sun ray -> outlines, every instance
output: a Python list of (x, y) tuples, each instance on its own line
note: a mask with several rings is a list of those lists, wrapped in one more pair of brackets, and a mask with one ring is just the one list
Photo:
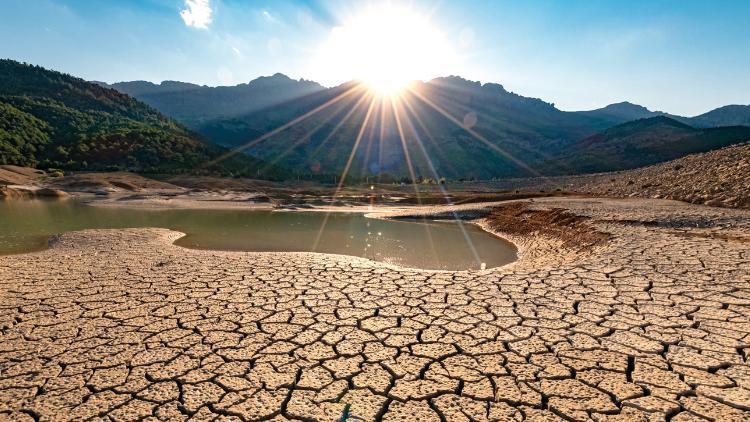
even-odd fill
[[(406, 142), (397, 107), (395, 98), (391, 98), (391, 106), (395, 117), (396, 123), (397, 128), (407, 166), (412, 183), (416, 186), (416, 176), (414, 171), (413, 166)], [(419, 194), (418, 189), (416, 191), (417, 199), (419, 202)]]
[(380, 183), (380, 177), (382, 173), (384, 144), (385, 132), (385, 115), (385, 101), (381, 101), (381, 110), (380, 131), (379, 136), (378, 159), (378, 180)]
[(342, 172), (342, 176), (339, 182), (337, 187), (337, 191), (340, 190), (344, 183), (346, 176), (347, 176), (356, 153), (364, 133), (367, 126), (373, 110), (375, 102), (375, 98), (373, 97), (368, 108), (367, 112), (361, 127), (356, 138), (351, 152), (349, 156), (346, 164)]
[[(270, 167), (277, 163), (294, 149), (308, 139), (314, 134), (325, 126), (329, 122), (334, 119), (337, 115), (354, 101), (354, 97), (348, 102), (350, 103), (341, 104), (336, 111), (335, 111), (330, 115), (326, 117), (312, 129), (307, 133), (300, 137), (281, 153), (276, 155), (272, 161), (269, 161), (267, 167)], [(334, 129), (323, 141), (328, 140), (335, 131)], [(312, 157), (319, 150), (320, 146), (309, 156)], [(360, 97), (360, 101), (355, 104), (355, 108), (362, 102)], [(364, 98), (364, 95), (360, 96)], [(353, 93), (351, 93), (352, 97)]]
[(437, 142), (433, 137), (430, 131), (427, 127), (407, 96), (402, 96), (401, 100), (406, 107), (417, 122), (419, 126), (425, 134), (435, 148), (437, 154), (439, 154), (439, 159), (448, 167), (452, 174), (457, 174), (456, 170), (452, 165), (450, 160), (445, 156), (442, 150)]
[[(415, 142), (422, 153), (429, 168), (433, 176), (437, 180), (439, 180), (439, 176), (428, 153), (427, 152), (409, 116), (405, 112), (404, 117), (414, 137)], [(481, 259), (475, 246), (467, 232), (463, 222), (456, 211), (451, 211), (453, 218), (457, 224), (478, 267), (481, 267)], [(451, 205), (452, 202), (444, 186), (438, 182), (438, 188), (446, 201), (446, 205)], [(436, 253), (433, 246), (433, 253)], [(431, 237), (429, 242), (432, 242)]]
[(351, 117), (364, 103), (368, 96), (366, 91), (359, 99), (355, 104), (347, 113), (336, 125), (310, 155), (311, 158), (316, 156), (320, 151), (327, 143), (338, 131)]
[[(466, 111), (467, 113), (472, 112), (476, 113), (480, 120), (492, 122), (502, 127), (508, 126), (508, 121), (503, 121), (495, 117), (483, 112), (471, 109), (466, 105), (460, 103), (450, 96), (446, 95), (438, 94), (442, 99), (448, 102), (451, 102), (453, 106), (457, 107)], [(539, 149), (528, 148), (522, 145), (516, 145), (522, 151), (538, 155), (545, 159), (552, 159), (552, 156)], [(494, 135), (503, 136), (503, 134), (496, 132), (491, 125), (485, 129)], [(471, 91), (461, 88), (456, 89), (461, 93), (471, 94)], [(539, 176), (546, 179), (546, 176)], [(444, 84), (435, 84), (439, 86)]]
[(465, 125), (441, 107), (413, 89), (409, 89), (409, 92), (413, 93), (417, 97), (456, 125), (464, 130), (478, 140), (518, 166), (536, 176), (541, 176), (540, 173), (514, 157), (499, 147), (488, 140), (483, 136)]
[[(367, 176), (368, 170), (368, 165), (375, 135), (375, 132), (377, 128), (375, 122), (379, 117), (382, 121), (382, 114), (379, 112), (382, 110), (375, 110), (375, 112), (373, 124), (368, 125), (368, 129), (367, 140), (363, 158), (361, 163), (363, 164), (361, 169), (360, 176)], [(386, 99), (382, 95), (379, 99), (381, 104)]]
[[(365, 130), (370, 118), (375, 102), (375, 98), (371, 95), (371, 100), (366, 115), (358, 133), (345, 167), (335, 190), (332, 200), (335, 201), (339, 194), (344, 183), (353, 160), (360, 143)], [(318, 246), (329, 217), (331, 211), (327, 211), (320, 229), (313, 244), (312, 251), (316, 250)]]
[(216, 164), (228, 158), (249, 148), (254, 145), (263, 141), (299, 123), (340, 101), (345, 97), (358, 89), (363, 89), (363, 85), (357, 84), (351, 88), (311, 110), (296, 118), (271, 131), (242, 145), (238, 146), (223, 154), (215, 159), (210, 161), (203, 166), (205, 168)]
[[(415, 175), (411, 161), (406, 139), (399, 115), (399, 111), (396, 98), (391, 98), (391, 107), (393, 112), (402, 146), (406, 160), (409, 172), (415, 192), (415, 197), (418, 205), (422, 206), (422, 201)], [(432, 254), (437, 258), (439, 257), (429, 225), (425, 224), (425, 231), (430, 247)]]

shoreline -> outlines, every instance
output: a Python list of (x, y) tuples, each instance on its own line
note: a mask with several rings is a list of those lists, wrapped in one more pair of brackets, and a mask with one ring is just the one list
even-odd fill
[[(151, 191), (148, 198), (122, 201), (121, 198), (131, 196), (126, 194), (116, 195), (103, 199), (90, 193), (74, 192), (69, 197), (53, 198), (32, 198), (31, 200), (72, 200), (86, 206), (123, 208), (152, 211), (169, 210), (235, 210), (281, 212), (306, 212), (351, 213), (362, 214), (365, 218), (404, 220), (426, 218), (436, 221), (454, 221), (457, 217), (461, 223), (474, 225), (488, 234), (512, 245), (516, 252), (516, 259), (508, 264), (484, 269), (460, 270), (481, 273), (525, 264), (528, 259), (544, 256), (560, 264), (580, 256), (580, 252), (564, 247), (562, 242), (556, 239), (536, 234), (523, 235), (513, 234), (491, 224), (486, 216), (494, 207), (511, 205), (532, 206), (537, 203), (560, 200), (556, 197), (548, 197), (450, 205), (389, 205), (385, 204), (369, 205), (330, 205), (324, 206), (316, 205), (292, 208), (283, 207), (279, 208), (270, 203), (255, 203), (225, 199), (234, 197), (238, 193), (220, 193), (214, 192), (191, 199), (161, 199), (152, 197), (155, 193)], [(441, 270), (404, 267), (355, 255), (301, 251), (284, 251), (275, 253), (308, 253), (357, 258), (406, 270), (433, 272), (456, 272), (457, 270)], [(564, 197), (570, 201), (604, 201), (625, 203), (650, 200), (620, 198), (614, 199), (588, 197), (581, 195)], [(178, 245), (173, 245), (188, 250), (200, 250), (233, 253), (269, 253), (266, 251), (246, 251), (194, 248)], [(678, 201), (661, 199), (649, 201), (665, 206), (693, 206)], [(48, 247), (1, 256), (23, 255), (52, 249)], [(57, 236), (74, 232), (67, 232), (50, 235), (48, 241)], [(154, 227), (181, 233), (175, 230), (164, 227)], [(118, 229), (85, 229), (89, 230), (120, 230)], [(249, 196), (258, 196), (255, 192)], [(11, 200), (29, 200), (24, 198)]]
[[(443, 222), (451, 222), (455, 220), (442, 217), (447, 213), (458, 211), (464, 216), (473, 211), (482, 211), (508, 201), (500, 201), (488, 203), (475, 203), (456, 206), (397, 206), (387, 205), (329, 206), (315, 206), (291, 209), (283, 208), (275, 208), (269, 204), (252, 204), (221, 200), (215, 201), (174, 201), (165, 206), (151, 200), (133, 203), (129, 201), (119, 202), (117, 198), (103, 200), (91, 195), (72, 195), (61, 199), (34, 198), (12, 199), (21, 201), (28, 200), (54, 200), (77, 201), (80, 205), (107, 208), (111, 207), (150, 211), (175, 210), (225, 210), (253, 212), (257, 211), (311, 213), (346, 213), (359, 214), (366, 218), (394, 220), (405, 220), (426, 218), (430, 221)], [(506, 244), (514, 250), (516, 257), (513, 261), (503, 265), (481, 269), (456, 270), (444, 269), (430, 269), (404, 266), (359, 256), (324, 252), (298, 251), (282, 251), (273, 253), (306, 253), (357, 258), (390, 266), (395, 269), (432, 272), (454, 272), (458, 271), (475, 272), (484, 272), (514, 264), (521, 259), (521, 249), (517, 243), (497, 230), (493, 230), (476, 218), (466, 219), (460, 218), (461, 224), (472, 224), (491, 236)], [(81, 231), (114, 230), (130, 230), (117, 228), (92, 228), (52, 234), (47, 237), (45, 246), (26, 251), (0, 255), (1, 256), (13, 256), (26, 255), (53, 249), (56, 239), (64, 235)], [(256, 250), (231, 250), (189, 247), (172, 243), (174, 246), (191, 250), (198, 250), (233, 253), (268, 253), (268, 251)], [(176, 241), (189, 234), (172, 228), (154, 226), (154, 228), (169, 230), (183, 235), (174, 240)], [(419, 224), (419, 220), (413, 222)]]
[[(223, 199), (217, 200), (197, 199), (190, 201), (168, 199), (169, 203), (165, 204), (151, 198), (139, 202), (119, 201), (120, 197), (114, 197), (103, 200), (94, 195), (78, 193), (64, 198), (49, 200), (74, 200), (86, 206), (124, 208), (153, 211), (181, 209), (190, 210), (235, 210), (279, 212), (314, 212), (351, 213), (361, 214), (366, 218), (404, 220), (426, 218), (436, 221), (459, 221), (463, 224), (472, 224), (492, 236), (511, 245), (516, 250), (516, 260), (501, 266), (483, 269), (457, 270), (426, 269), (405, 267), (354, 255), (319, 252), (299, 251), (272, 252), (293, 254), (306, 253), (350, 257), (390, 266), (398, 269), (431, 272), (444, 272), (449, 273), (458, 271), (484, 273), (524, 264), (529, 260), (543, 256), (557, 263), (562, 263), (578, 257), (580, 253), (564, 247), (561, 241), (537, 233), (525, 235), (513, 234), (491, 224), (486, 216), (494, 208), (500, 206), (533, 206), (534, 202), (556, 201), (555, 197), (524, 199), (451, 205), (412, 205), (406, 206), (382, 205), (316, 206), (296, 208), (276, 208), (270, 203), (250, 203)], [(188, 250), (196, 250), (233, 253), (270, 253), (266, 251), (249, 251), (194, 248), (173, 244), (174, 246)], [(49, 235), (47, 247), (34, 250), (0, 256), (25, 255), (52, 249), (49, 242), (55, 238), (75, 231)], [(582, 196), (568, 196), (567, 200), (594, 201), (598, 199)], [(682, 204), (678, 201), (657, 200), (662, 204)], [(84, 231), (109, 230), (129, 230), (127, 229), (84, 229)], [(188, 234), (176, 230), (164, 227), (154, 227), (179, 233)], [(628, 202), (632, 200), (622, 199), (613, 199), (612, 201)]]

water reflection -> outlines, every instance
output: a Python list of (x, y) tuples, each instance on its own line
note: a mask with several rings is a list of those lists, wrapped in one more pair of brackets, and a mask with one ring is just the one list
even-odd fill
[[(75, 201), (55, 201), (30, 200), (26, 201), (0, 201), (0, 253), (5, 254), (26, 252), (45, 248), (50, 235), (76, 230), (97, 228), (164, 227), (188, 233), (175, 244), (190, 248), (243, 251), (312, 251), (325, 214), (315, 212), (286, 212), (227, 210), (150, 210), (96, 207), (79, 204)], [(506, 264), (516, 259), (516, 249), (510, 243), (491, 235), (472, 225), (465, 225), (466, 238), (456, 223), (428, 221), (415, 222), (369, 219), (359, 214), (331, 213), (315, 252), (351, 255), (413, 268), (454, 270), (479, 269), (482, 262), (489, 268)], [(476, 260), (467, 243), (467, 238), (476, 248), (480, 261)]]

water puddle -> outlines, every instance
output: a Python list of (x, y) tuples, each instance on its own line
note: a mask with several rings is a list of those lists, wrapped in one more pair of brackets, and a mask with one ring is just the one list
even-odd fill
[(505, 265), (517, 259), (517, 250), (510, 242), (492, 235), (471, 224), (441, 221), (419, 220), (406, 221), (371, 219), (357, 213), (330, 213), (326, 221), (326, 212), (282, 212), (238, 210), (154, 210), (98, 207), (85, 205), (72, 200), (63, 201), (25, 200), (21, 201), (0, 201), (0, 254), (13, 254), (45, 249), (50, 235), (83, 229), (156, 227), (172, 229), (188, 234), (174, 243), (187, 248), (235, 251), (318, 252), (356, 256), (406, 267), (439, 270), (455, 270), (480, 269), (483, 262), (487, 268)]

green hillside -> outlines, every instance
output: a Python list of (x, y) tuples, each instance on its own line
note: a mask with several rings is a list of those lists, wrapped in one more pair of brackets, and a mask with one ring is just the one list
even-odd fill
[(703, 129), (696, 128), (664, 116), (659, 116), (625, 123), (606, 130), (601, 133), (571, 144), (565, 153), (548, 162), (547, 166), (557, 173), (567, 173), (578, 172), (583, 173), (612, 171), (636, 168), (674, 159), (690, 154), (708, 151), (750, 140), (750, 127), (742, 126), (733, 126)]
[(36, 154), (49, 143), (49, 127), (45, 122), (6, 103), (0, 101), (0, 164), (13, 164), (25, 166), (37, 166)]
[[(630, 103), (617, 104), (589, 112), (565, 112), (544, 101), (515, 94), (497, 84), (473, 82), (453, 76), (416, 84), (395, 101), (374, 97), (365, 87), (353, 82), (326, 90), (306, 81), (294, 81), (281, 75), (259, 79), (247, 85), (218, 89), (173, 82), (158, 85), (142, 82), (125, 84), (138, 95), (159, 95), (162, 102), (171, 97), (178, 104), (196, 102), (223, 115), (237, 97), (235, 111), (262, 107), (250, 113), (231, 117), (210, 116), (204, 123), (194, 107), (188, 109), (195, 133), (140, 101), (108, 87), (38, 67), (0, 59), (0, 163), (75, 170), (126, 170), (154, 173), (199, 173), (274, 178), (307, 178), (332, 181), (348, 167), (349, 181), (376, 175), (387, 181), (411, 176), (461, 178), (515, 177), (607, 171), (638, 167), (749, 140), (750, 128), (738, 126), (703, 129), (693, 127), (692, 119), (660, 116), (612, 125), (635, 116), (660, 114)], [(734, 121), (743, 117), (744, 107), (730, 107), (707, 114), (716, 121)], [(243, 153), (227, 154), (227, 148), (239, 148)]]
[[(190, 132), (178, 123), (139, 101), (119, 92), (61, 73), (9, 60), (0, 60), (0, 164), (16, 164), (47, 168), (51, 167), (75, 170), (111, 170), (122, 169), (145, 172), (172, 173), (199, 171), (208, 173), (257, 175), (262, 163), (258, 160), (245, 155), (235, 156), (215, 164), (208, 164), (227, 151), (223, 148), (204, 141), (198, 135)], [(280, 176), (278, 168), (266, 166), (268, 177)]]

